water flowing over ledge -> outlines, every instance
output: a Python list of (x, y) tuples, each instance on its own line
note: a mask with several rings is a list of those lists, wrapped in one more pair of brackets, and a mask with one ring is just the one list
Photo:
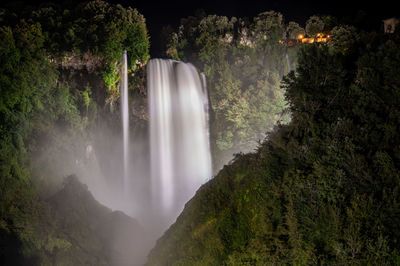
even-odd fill
[(130, 174), (129, 167), (129, 152), (130, 148), (129, 141), (129, 102), (128, 97), (129, 99), (128, 88), (128, 81), (127, 58), (127, 51), (124, 51), (123, 54), (122, 66), (121, 89), (121, 110), (122, 118), (123, 140), (123, 181), (124, 197), (127, 198), (130, 192), (130, 185), (129, 178)]
[(182, 209), (184, 205), (194, 194), (201, 184), (211, 177), (211, 160), (208, 127), (208, 104), (207, 93), (203, 85), (199, 74), (192, 64), (170, 60), (154, 59), (149, 61), (147, 68), (148, 78), (148, 88), (150, 123), (150, 153), (152, 206), (173, 220)]

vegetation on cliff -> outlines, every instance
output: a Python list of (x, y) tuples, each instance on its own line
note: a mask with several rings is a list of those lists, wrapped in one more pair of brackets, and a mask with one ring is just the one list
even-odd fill
[[(295, 63), (295, 47), (289, 52), (286, 46), (279, 44), (279, 40), (286, 36), (286, 27), (281, 14), (272, 11), (259, 14), (250, 22), (244, 19), (228, 18), (223, 16), (199, 14), (197, 16), (184, 19), (176, 32), (166, 29), (166, 55), (175, 59), (187, 61), (193, 63), (199, 70), (205, 74), (209, 95), (211, 111), (210, 117), (211, 141), (215, 170), (219, 170), (223, 164), (231, 159), (233, 153), (251, 151), (257, 146), (257, 141), (264, 138), (266, 132), (271, 130), (273, 125), (279, 120), (287, 123), (288, 119), (282, 112), (285, 107), (284, 95), (280, 87), (281, 79)], [(286, 60), (286, 53), (290, 53), (290, 60)]]
[[(285, 22), (283, 15), (275, 11), (262, 12), (251, 20), (244, 18), (229, 18), (224, 16), (206, 15), (200, 12), (195, 16), (182, 19), (181, 24), (176, 31), (168, 27), (164, 29), (166, 55), (175, 59), (187, 61), (195, 64), (199, 71), (204, 73), (206, 78), (211, 110), (210, 117), (211, 141), (213, 156), (214, 170), (218, 170), (231, 159), (234, 153), (253, 151), (260, 140), (264, 139), (266, 133), (271, 131), (278, 122), (284, 124), (289, 122), (290, 116), (285, 110), (287, 106), (284, 96), (284, 91), (281, 87), (281, 81), (284, 75), (296, 68), (297, 56), (298, 51), (301, 46), (296, 40), (300, 34), (312, 37), (321, 32), (327, 34), (336, 25), (331, 16), (313, 16), (307, 21), (305, 29), (295, 22)], [(297, 45), (290, 45), (284, 40), (289, 40)]]
[[(272, 11), (262, 13), (252, 20), (200, 15), (183, 20), (177, 32), (167, 31), (167, 53), (169, 57), (192, 62), (206, 75), (211, 105), (211, 127), (214, 162), (218, 169), (234, 152), (251, 150), (267, 131), (272, 131), (256, 151), (246, 155), (240, 154), (213, 179), (199, 189), (176, 222), (158, 242), (149, 257), (148, 265), (253, 265), (286, 264), (400, 264), (400, 201), (399, 194), (400, 142), (400, 79), (398, 73), (400, 66), (399, 31), (393, 34), (361, 33), (349, 26), (339, 26), (329, 17), (311, 17), (304, 29), (294, 22), (285, 23), (281, 14)], [(117, 87), (119, 80), (118, 65), (124, 49), (128, 51), (130, 73), (134, 75), (133, 92), (145, 96), (143, 86), (145, 75), (141, 67), (149, 58), (149, 41), (143, 16), (133, 9), (96, 0), (72, 5), (44, 4), (39, 8), (0, 9), (0, 265), (103, 265), (117, 263), (115, 259), (133, 261), (132, 256), (144, 256), (143, 249), (118, 255), (111, 238), (117, 234), (122, 235), (116, 246), (129, 247), (135, 237), (142, 245), (141, 230), (135, 220), (101, 206), (75, 176), (64, 178), (66, 173), (85, 161), (89, 134), (97, 129), (99, 120), (103, 120), (110, 129), (119, 122), (112, 110), (119, 97)], [(299, 34), (313, 34), (328, 30), (334, 37), (331, 43), (290, 47), (278, 43), (281, 38), (295, 38)], [(131, 112), (139, 119), (146, 120), (145, 99), (136, 96)], [(107, 150), (112, 144), (104, 142), (103, 149)], [(282, 88), (281, 78), (294, 68), (285, 78)]]
[[(28, 8), (2, 9), (0, 15), (0, 185), (0, 265), (32, 265), (44, 263), (51, 264), (62, 250), (73, 250), (80, 247), (67, 239), (58, 237), (60, 225), (52, 216), (46, 216), (51, 208), (46, 200), (55, 190), (54, 183), (60, 183), (64, 173), (55, 165), (56, 158), (62, 158), (62, 168), (71, 171), (84, 156), (87, 136), (89, 127), (95, 124), (101, 112), (105, 112), (105, 103), (115, 101), (118, 94), (115, 89), (118, 78), (117, 67), (124, 49), (128, 50), (131, 71), (136, 70), (139, 63), (144, 62), (149, 58), (148, 48), (149, 42), (143, 17), (135, 10), (97, 0), (83, 3), (68, 9), (61, 5), (48, 4), (36, 9)], [(81, 226), (90, 227), (89, 221), (83, 218)], [(84, 256), (97, 256), (87, 251)], [(59, 173), (50, 170), (59, 169)]]
[(399, 190), (400, 176), (400, 81), (398, 73), (400, 66), (400, 36), (398, 31), (393, 34), (361, 33), (347, 42), (308, 45), (302, 48), (299, 54), (297, 69), (285, 77), (286, 96), (292, 116), (291, 124), (278, 126), (260, 146), (256, 152), (245, 155), (237, 155), (233, 163), (227, 166), (213, 179), (199, 189), (194, 198), (187, 203), (183, 212), (152, 250), (147, 265), (207, 265), (354, 264), (392, 265), (400, 262), (399, 224), (400, 204)]

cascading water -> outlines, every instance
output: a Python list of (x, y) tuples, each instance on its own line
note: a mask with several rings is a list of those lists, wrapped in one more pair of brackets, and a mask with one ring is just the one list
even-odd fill
[(129, 193), (129, 186), (130, 188), (129, 179), (129, 119), (128, 96), (128, 81), (127, 58), (127, 53), (125, 50), (123, 53), (122, 66), (121, 85), (120, 89), (121, 99), (121, 113), (122, 117), (123, 139), (123, 186), (124, 196), (127, 197)]
[(286, 59), (288, 68), (288, 72), (292, 71), (291, 70), (291, 67), (289, 57), (287, 53), (286, 54)]
[(172, 219), (182, 210), (184, 203), (190, 199), (201, 184), (211, 177), (211, 161), (208, 128), (208, 103), (206, 91), (194, 66), (190, 64), (169, 60), (154, 59), (149, 61), (147, 68), (148, 78), (149, 107), (150, 119), (150, 143), (151, 185), (153, 205), (157, 210)]

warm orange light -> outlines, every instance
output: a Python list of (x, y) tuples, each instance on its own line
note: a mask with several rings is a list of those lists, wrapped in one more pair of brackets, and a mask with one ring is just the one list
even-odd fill
[(300, 41), (303, 43), (313, 43), (314, 42), (314, 38), (304, 38)]
[(299, 34), (298, 37), (298, 39), (303, 39), (305, 37), (301, 34)]

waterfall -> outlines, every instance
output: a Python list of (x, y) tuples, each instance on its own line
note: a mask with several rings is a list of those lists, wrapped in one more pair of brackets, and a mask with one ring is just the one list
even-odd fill
[(129, 162), (129, 119), (128, 96), (128, 80), (127, 57), (127, 53), (125, 50), (123, 53), (122, 68), (121, 83), (120, 81), (121, 105), (122, 126), (123, 132), (123, 189), (124, 195), (126, 198), (129, 194)]
[(153, 207), (173, 219), (182, 210), (183, 206), (194, 194), (201, 184), (211, 177), (211, 161), (208, 128), (208, 99), (206, 90), (198, 73), (193, 65), (172, 60), (152, 59), (147, 65), (150, 124), (150, 155), (151, 177), (151, 188)]
[(288, 68), (288, 72), (292, 71), (291, 70), (290, 62), (288, 54), (286, 52), (286, 59)]

